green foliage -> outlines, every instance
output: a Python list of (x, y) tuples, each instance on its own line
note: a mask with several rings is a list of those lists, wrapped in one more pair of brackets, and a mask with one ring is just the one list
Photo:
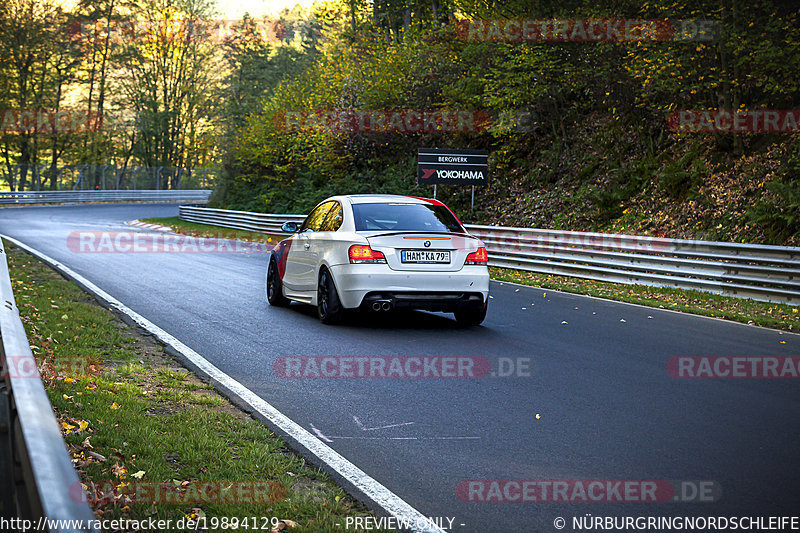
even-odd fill
[(757, 202), (746, 212), (750, 222), (761, 228), (765, 235), (766, 242), (774, 244), (782, 244), (790, 237), (800, 233), (800, 140), (795, 140), (777, 173), (778, 178), (766, 184), (770, 195)]
[[(363, 171), (359, 173), (351, 173), (338, 178), (329, 179), (308, 170), (300, 172), (290, 181), (284, 181), (273, 179), (252, 179), (245, 182), (238, 180), (226, 182), (225, 207), (259, 212), (280, 213), (306, 213), (319, 202), (327, 197), (339, 194), (405, 194), (414, 188), (415, 178), (415, 161), (410, 158), (386, 167), (378, 171)], [(220, 205), (218, 200), (212, 199), (211, 206)]]
[[(678, 109), (791, 109), (797, 107), (800, 30), (798, 10), (773, 0), (735, 4), (730, 0), (632, 2), (578, 0), (489, 2), (466, 0), (424, 2), (352, 0), (329, 3), (312, 13), (324, 36), (312, 54), (299, 51), (302, 67), (290, 71), (261, 96), (258, 105), (246, 101), (241, 111), (250, 110), (231, 137), (225, 160), (226, 179), (214, 196), (214, 205), (274, 212), (303, 212), (327, 195), (360, 192), (420, 192), (414, 180), (413, 156), (419, 146), (489, 149), (493, 189), (478, 192), (478, 197), (507, 203), (481, 207), (475, 216), (482, 222), (538, 220), (523, 210), (537, 208), (549, 225), (591, 223), (594, 230), (619, 221), (635, 204), (661, 202), (684, 210), (715, 207), (704, 185), (715, 174), (727, 174), (741, 156), (749, 157), (786, 137), (767, 141), (730, 134), (678, 134), (668, 131), (666, 118)], [(710, 19), (718, 25), (719, 38), (708, 40), (513, 43), (467, 41), (459, 35), (453, 23), (458, 20), (523, 18), (537, 19), (560, 18)], [(300, 129), (287, 128), (286, 113), (300, 113), (304, 120), (315, 113), (408, 110), (470, 110), (490, 116), (487, 128), (467, 133), (386, 133), (342, 129), (305, 122)], [(741, 208), (700, 223), (692, 222), (692, 231), (741, 219)], [(440, 187), (440, 195), (463, 211), (468, 205), (468, 192)], [(549, 204), (534, 197), (564, 187)], [(259, 58), (255, 73), (269, 70)], [(753, 176), (766, 172), (754, 162)]]
[(699, 151), (697, 145), (695, 148), (689, 151), (678, 160), (669, 162), (657, 175), (657, 179), (661, 187), (670, 196), (676, 199), (681, 199), (687, 196), (693, 196), (693, 191), (699, 184), (707, 171), (704, 163), (698, 157)]
[(782, 244), (787, 238), (800, 232), (800, 177), (790, 182), (772, 182), (767, 186), (774, 196), (774, 201), (759, 201), (749, 210), (748, 215), (751, 221), (764, 229), (767, 243)]

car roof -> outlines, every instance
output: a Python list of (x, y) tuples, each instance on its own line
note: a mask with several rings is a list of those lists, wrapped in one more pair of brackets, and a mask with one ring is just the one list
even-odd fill
[(359, 194), (357, 195), (347, 195), (343, 197), (346, 198), (353, 204), (372, 203), (396, 203), (419, 204), (434, 203), (436, 202), (427, 199), (401, 195), (383, 194)]

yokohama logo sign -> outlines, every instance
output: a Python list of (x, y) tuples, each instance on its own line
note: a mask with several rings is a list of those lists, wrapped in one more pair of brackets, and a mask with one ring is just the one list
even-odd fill
[(430, 177), (437, 178), (440, 182), (449, 181), (479, 180), (481, 182), (485, 180), (485, 174), (481, 171), (470, 171), (448, 170), (427, 169), (423, 169), (424, 175), (420, 177), (420, 181), (432, 178)]
[(488, 184), (488, 152), (480, 150), (459, 150), (451, 149), (419, 148), (418, 153), (418, 183), (426, 185), (433, 184), (456, 184), (477, 186)]

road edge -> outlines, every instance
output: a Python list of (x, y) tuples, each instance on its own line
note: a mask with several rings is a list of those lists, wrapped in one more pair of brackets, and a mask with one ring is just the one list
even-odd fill
[(102, 305), (122, 318), (126, 323), (142, 329), (166, 346), (167, 352), (176, 357), (194, 372), (208, 379), (218, 391), (248, 413), (252, 414), (293, 447), (296, 451), (329, 474), (348, 492), (377, 514), (395, 517), (399, 523), (410, 525), (405, 530), (415, 533), (445, 533), (424, 515), (305, 429), (176, 338), (127, 306), (64, 264), (12, 237), (0, 233), (1, 237), (36, 257), (95, 297)]
[(491, 278), (490, 283), (506, 284), (537, 290), (545, 293), (550, 292), (559, 293), (559, 294), (599, 300), (604, 302), (634, 306), (659, 312), (668, 312), (680, 315), (686, 317), (695, 317), (718, 321), (727, 324), (731, 324), (753, 328), (768, 331), (773, 331), (780, 335), (786, 334), (791, 335), (800, 336), (800, 331), (795, 331), (785, 330), (741, 322), (728, 319), (686, 312), (678, 309), (673, 309), (649, 306), (641, 303), (629, 302), (575, 292), (570, 292), (557, 289), (546, 288), (535, 285), (529, 285), (511, 281), (499, 280)]

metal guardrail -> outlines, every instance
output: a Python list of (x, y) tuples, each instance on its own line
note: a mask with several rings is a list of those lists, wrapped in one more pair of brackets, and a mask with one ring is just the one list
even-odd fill
[[(662, 238), (642, 236), (466, 224), (467, 229), (486, 243), (490, 265), (541, 273), (620, 283), (702, 290), (720, 294), (757, 300), (794, 304), (800, 301), (800, 247), (790, 247)], [(282, 222), (304, 220), (304, 215), (265, 214), (181, 206), (180, 218), (189, 221), (247, 230), (278, 233)]]
[[(180, 167), (117, 166), (112, 164), (78, 164), (55, 166), (50, 163), (35, 163), (0, 167), (0, 180), (9, 183), (12, 189), (20, 191), (79, 190), (96, 190), (94, 186), (99, 186), (101, 190), (133, 190), (206, 189), (208, 185), (214, 181), (213, 176), (217, 172), (212, 168)], [(213, 177), (209, 179), (209, 171)]]
[[(74, 469), (45, 390), (22, 324), (12, 291), (5, 251), (0, 240), (0, 354), (3, 372), (0, 382), (0, 475), (0, 517), (5, 519), (16, 518), (32, 520), (34, 525), (45, 531), (92, 531), (95, 519), (93, 512), (84, 499), (79, 477)], [(79, 529), (75, 521), (82, 521), (84, 529)], [(54, 521), (62, 521), (59, 527)]]
[(0, 205), (14, 205), (52, 203), (114, 202), (121, 201), (168, 202), (207, 202), (212, 190), (104, 190), (82, 191), (42, 191), (0, 192)]
[(180, 206), (179, 218), (187, 221), (236, 229), (275, 234), (282, 234), (280, 229), (282, 224), (288, 221), (302, 222), (307, 217), (303, 215), (279, 214), (265, 214), (250, 212), (187, 206)]

